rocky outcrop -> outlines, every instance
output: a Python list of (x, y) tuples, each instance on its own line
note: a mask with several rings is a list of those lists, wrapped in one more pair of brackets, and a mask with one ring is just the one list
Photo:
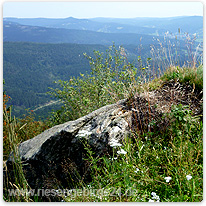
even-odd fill
[[(89, 177), (89, 172), (84, 159), (86, 158), (85, 143), (95, 152), (95, 155), (99, 155), (104, 154), (112, 148), (108, 146), (115, 141), (120, 143), (129, 132), (129, 124), (131, 121), (131, 111), (123, 110), (126, 106), (126, 100), (122, 100), (117, 103), (103, 107), (85, 116), (74, 121), (67, 122), (63, 124), (55, 126), (45, 131), (32, 139), (25, 141), (19, 145), (19, 151), (26, 177), (31, 187), (50, 187), (50, 185), (59, 184), (67, 188), (71, 183), (70, 179), (77, 180), (82, 176)], [(12, 163), (12, 154), (7, 162), (7, 166)]]
[[(128, 100), (125, 99), (111, 105), (105, 106), (89, 114), (74, 121), (67, 122), (49, 129), (37, 136), (20, 144), (19, 147), (19, 152), (26, 178), (32, 188), (54, 188), (56, 184), (68, 189), (75, 182), (84, 180), (89, 182), (89, 164), (87, 160), (87, 153), (85, 148), (88, 147), (92, 150), (94, 155), (99, 156), (110, 153), (112, 150), (111, 146), (115, 143), (122, 143), (126, 137), (131, 137), (135, 133), (136, 135), (144, 131), (151, 131), (153, 128), (151, 121), (155, 122), (156, 131), (160, 131), (167, 127), (168, 119), (162, 119), (162, 114), (170, 111), (172, 104), (178, 104), (189, 105), (195, 114), (202, 114), (201, 100), (192, 92), (192, 88), (188, 85), (183, 86), (177, 82), (168, 82), (157, 90), (140, 94)], [(7, 164), (8, 170), (12, 170), (13, 155), (11, 154)]]

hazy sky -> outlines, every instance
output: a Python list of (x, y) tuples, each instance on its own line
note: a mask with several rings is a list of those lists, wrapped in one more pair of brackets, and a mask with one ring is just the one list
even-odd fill
[(160, 17), (183, 16), (192, 16), (194, 15), (203, 16), (203, 4), (200, 2), (5, 2), (3, 5), (3, 17), (16, 17), (33, 18), (37, 17), (54, 18), (64, 18), (72, 16), (72, 17), (81, 18), (106, 17), (126, 18), (141, 17)]

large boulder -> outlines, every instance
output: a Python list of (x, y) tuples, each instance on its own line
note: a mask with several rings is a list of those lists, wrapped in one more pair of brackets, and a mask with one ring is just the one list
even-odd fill
[[(89, 172), (86, 165), (87, 161), (85, 160), (87, 157), (85, 147), (89, 146), (94, 151), (95, 155), (99, 155), (104, 154), (110, 150), (111, 150), (110, 145), (116, 142), (121, 142), (129, 132), (129, 124), (131, 121), (131, 111), (125, 111), (126, 104), (126, 100), (122, 100), (117, 103), (103, 107), (89, 114), (74, 121), (70, 121), (60, 125), (55, 126), (45, 131), (32, 139), (25, 141), (19, 145), (19, 152), (26, 178), (32, 188), (37, 188), (48, 187), (54, 188), (54, 186), (59, 184), (64, 187), (72, 187), (72, 182), (77, 181), (84, 175), (85, 179), (89, 178)], [(7, 163), (7, 168), (11, 165), (13, 161), (12, 153)]]
[[(122, 100), (114, 104), (105, 106), (89, 114), (74, 121), (70, 121), (60, 125), (55, 126), (45, 131), (32, 139), (25, 141), (19, 145), (19, 152), (26, 178), (31, 188), (55, 188), (55, 185), (60, 185), (65, 188), (73, 187), (72, 183), (79, 181), (89, 181), (90, 175), (86, 146), (92, 150), (94, 155), (99, 156), (110, 153), (112, 150), (111, 146), (115, 143), (122, 143), (126, 137), (131, 137), (145, 131), (152, 131), (153, 124), (149, 122), (155, 122), (155, 131), (161, 131), (168, 126), (168, 120), (161, 117), (163, 113), (167, 113), (171, 111), (171, 104), (178, 104), (189, 105), (195, 115), (202, 114), (202, 106), (201, 108), (202, 99), (198, 99), (196, 94), (194, 94), (191, 85), (185, 85), (183, 86), (177, 82), (168, 82), (163, 85), (159, 89), (154, 91), (141, 93), (131, 98)], [(12, 153), (7, 162), (8, 171), (12, 170), (13, 156)]]

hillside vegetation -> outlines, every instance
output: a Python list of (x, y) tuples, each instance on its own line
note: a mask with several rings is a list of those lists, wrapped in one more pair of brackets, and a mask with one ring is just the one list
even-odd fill
[[(40, 133), (45, 129), (54, 125), (59, 124), (72, 119), (76, 119), (96, 109), (124, 98), (132, 101), (129, 102), (136, 104), (134, 100), (136, 96), (141, 94), (148, 95), (152, 92), (161, 91), (162, 98), (166, 97), (166, 92), (170, 97), (169, 104), (165, 105), (160, 101), (153, 104), (163, 112), (161, 117), (150, 117), (151, 112), (148, 110), (147, 115), (143, 116), (145, 120), (144, 124), (151, 125), (154, 130), (145, 130), (143, 126), (141, 131), (131, 127), (133, 136), (126, 138), (122, 145), (113, 145), (113, 155), (96, 156), (89, 146), (84, 145), (88, 152), (88, 170), (91, 174), (91, 180), (85, 183), (83, 177), (74, 187), (70, 195), (62, 195), (58, 197), (58, 201), (104, 201), (108, 202), (113, 201), (164, 202), (195, 202), (203, 200), (203, 134), (202, 113), (203, 109), (202, 105), (203, 87), (203, 65), (196, 66), (193, 60), (190, 65), (182, 67), (170, 64), (164, 71), (156, 70), (154, 74), (151, 65), (151, 57), (144, 61), (139, 56), (138, 60), (139, 64), (136, 66), (129, 62), (121, 47), (117, 49), (114, 46), (109, 48), (105, 56), (96, 50), (93, 56), (87, 55), (91, 69), (90, 73), (81, 74), (77, 77), (73, 77), (68, 80), (62, 80), (58, 81), (59, 87), (55, 89), (51, 89), (51, 93), (63, 103), (62, 109), (54, 112), (52, 117), (46, 122), (37, 122), (32, 119), (32, 115), (18, 121), (11, 117), (11, 108), (6, 105), (9, 100), (8, 96), (4, 93), (4, 160), (8, 157), (9, 152), (13, 151), (16, 155), (15, 170), (15, 182), (9, 183), (4, 188), (4, 201), (44, 201), (38, 196), (33, 197), (28, 195), (22, 196), (9, 196), (7, 186), (19, 189), (30, 189), (23, 174), (21, 163), (18, 158), (18, 152), (17, 147), (19, 143)], [(176, 91), (182, 91), (179, 87), (185, 90), (184, 94), (188, 94), (191, 100), (182, 95), (182, 103), (177, 104), (170, 89), (176, 85), (180, 85), (176, 88)], [(77, 194), (75, 191), (83, 189), (94, 190), (88, 195)], [(155, 130), (157, 124), (162, 124), (162, 131)], [(136, 105), (146, 107), (151, 103), (149, 100), (142, 105)], [(61, 188), (61, 185), (54, 185), (55, 190)], [(166, 105), (169, 110), (164, 109)], [(139, 125), (144, 123), (137, 122)]]
[[(85, 52), (92, 56), (94, 50), (104, 51), (107, 47), (99, 45), (89, 45), (67, 44), (50, 44), (30, 43), (4, 42), (4, 55), (3, 53), (4, 60), (4, 81), (5, 79), (4, 89), (11, 98), (9, 104), (14, 105), (14, 111), (16, 116), (21, 117), (25, 113), (25, 109), (36, 110), (34, 109), (47, 103), (53, 99), (46, 93), (49, 91), (48, 87), (53, 87), (53, 82), (60, 80), (58, 79), (67, 80), (71, 76), (78, 76), (80, 72), (85, 73), (89, 68), (89, 62), (84, 58), (83, 53)], [(48, 116), (48, 112), (44, 114)], [(42, 109), (40, 113), (43, 113)]]
[(102, 32), (97, 31), (85, 30), (72, 29), (56, 28), (51, 28), (34, 26), (18, 24), (11, 22), (4, 21), (4, 41), (19, 42), (27, 42), (50, 43), (65, 43), (88, 44), (95, 44), (110, 45), (114, 42), (119, 45), (124, 44), (131, 45), (129, 44), (137, 45), (140, 38), (143, 37), (143, 43), (152, 43), (153, 36), (146, 34), (141, 34), (141, 32), (137, 33), (108, 33), (101, 31)]
[(115, 42), (116, 47), (122, 47), (122, 51), (126, 56), (128, 61), (132, 63), (134, 67), (139, 67), (140, 64), (146, 64), (147, 58), (151, 58), (150, 64), (153, 74), (158, 73), (159, 68), (163, 73), (170, 65), (181, 66), (190, 65), (195, 62), (196, 66), (202, 64), (203, 40), (203, 17), (199, 16), (189, 16), (187, 17), (155, 18), (134, 18), (130, 19), (108, 18), (79, 19), (71, 17), (63, 19), (33, 18), (3, 18), (3, 39), (4, 43), (3, 47), (4, 51), (3, 55), (4, 77), (5, 82), (4, 89), (11, 98), (8, 104), (13, 105), (13, 113), (17, 117), (21, 117), (28, 112), (24, 110), (35, 110), (35, 119), (41, 118), (45, 119), (49, 114), (52, 109), (59, 109), (62, 105), (47, 93), (49, 87), (54, 88), (53, 82), (60, 80), (64, 81), (68, 80), (72, 77), (78, 77), (80, 73), (85, 74), (89, 72), (90, 66), (83, 53), (94, 58), (93, 51), (97, 51), (104, 52), (103, 57), (107, 48)]
[[(49, 91), (48, 87), (54, 87), (54, 81), (60, 80), (65, 81), (73, 77), (80, 76), (80, 73), (85, 74), (89, 71), (90, 67), (89, 63), (85, 57), (85, 53), (89, 56), (95, 58), (94, 50), (101, 52), (103, 57), (107, 56), (105, 50), (109, 50), (109, 46), (100, 45), (65, 44), (54, 44), (19, 42), (4, 42), (4, 60), (3, 64), (4, 68), (4, 78), (5, 82), (4, 89), (11, 98), (10, 104), (14, 106), (13, 111), (16, 117), (22, 117), (26, 110), (24, 109), (36, 110), (36, 119), (40, 116), (45, 119), (49, 114), (49, 110), (60, 108), (61, 104), (52, 104), (48, 107), (49, 104), (54, 101), (47, 92)], [(162, 72), (170, 65), (176, 65), (183, 66), (186, 62), (190, 64), (194, 62), (201, 65), (201, 60), (202, 50), (201, 46), (195, 47), (197, 46), (196, 39), (188, 36), (185, 37), (185, 41), (178, 39), (174, 40), (172, 36), (166, 36), (164, 40), (160, 37), (152, 40), (143, 36), (139, 41), (140, 45), (127, 45), (121, 46), (117, 44), (117, 47), (120, 46), (122, 54), (126, 55), (128, 61), (132, 63), (134, 67), (138, 67), (142, 64), (147, 64), (147, 58), (151, 59), (149, 64), (153, 74), (158, 73), (159, 68)], [(134, 41), (138, 42), (136, 36)], [(37, 108), (42, 108), (37, 110)]]

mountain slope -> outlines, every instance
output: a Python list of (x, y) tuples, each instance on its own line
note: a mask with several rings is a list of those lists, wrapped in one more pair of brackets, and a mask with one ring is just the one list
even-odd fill
[(78, 76), (80, 72), (85, 73), (89, 68), (89, 62), (83, 55), (84, 51), (89, 55), (93, 55), (93, 50), (105, 51), (107, 47), (99, 45), (89, 45), (67, 44), (45, 44), (31, 43), (5, 42), (3, 46), (4, 48), (3, 59), (4, 57), (3, 68), (4, 68), (3, 75), (5, 82), (4, 89), (9, 96), (13, 99), (9, 102), (21, 113), (24, 109), (29, 108), (33, 109), (51, 100), (50, 96), (45, 93), (49, 91), (47, 87), (56, 87), (53, 82), (59, 80), (68, 80), (72, 76)]
[(184, 32), (193, 33), (197, 33), (197, 31), (202, 30), (203, 26), (203, 17), (201, 16), (181, 16), (177, 17), (157, 18), (140, 17), (136, 18), (130, 18), (126, 19), (120, 18), (95, 18), (89, 19), (100, 23), (111, 23), (126, 24), (132, 26), (136, 26), (149, 28), (153, 28), (157, 29), (161, 34), (162, 29), (164, 32), (167, 31), (174, 33), (177, 33), (179, 28)]
[(82, 19), (72, 18), (74, 17), (54, 19), (48, 18), (4, 18), (4, 21), (9, 21), (14, 23), (18, 23), (23, 25), (38, 26), (50, 28), (61, 28), (70, 29), (87, 30), (99, 32), (112, 33), (130, 33), (149, 34), (153, 35), (157, 33), (163, 35), (167, 31), (174, 33), (178, 33), (178, 28), (180, 28), (183, 32), (187, 32), (192, 34), (197, 33), (201, 31), (203, 26), (203, 16), (178, 16), (180, 17), (156, 18), (148, 18), (144, 17), (130, 18), (100, 18)]
[(14, 23), (18, 23), (23, 25), (32, 26), (38, 26), (50, 28), (62, 28), (69, 29), (86, 30), (99, 32), (112, 33), (133, 33), (148, 34), (152, 34), (156, 32), (156, 29), (152, 28), (148, 28), (143, 26), (134, 25), (117, 23), (113, 22), (99, 22), (88, 19), (79, 19), (71, 17), (68, 18), (60, 19), (36, 18), (4, 18), (4, 21), (9, 21)]
[(81, 30), (54, 28), (50, 28), (34, 26), (27, 26), (16, 23), (4, 21), (3, 40), (6, 41), (19, 41), (30, 42), (53, 43), (67, 43), (90, 44), (95, 44), (112, 45), (114, 41), (118, 45), (126, 44), (127, 45), (132, 44), (136, 45), (139, 44), (139, 40), (142, 36), (142, 44), (151, 44), (153, 41), (153, 36), (141, 34), (123, 33), (107, 33)]

